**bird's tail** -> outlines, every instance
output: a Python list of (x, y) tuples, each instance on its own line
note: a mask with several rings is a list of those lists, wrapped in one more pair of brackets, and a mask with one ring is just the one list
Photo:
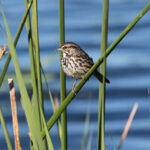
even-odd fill
[[(94, 71), (94, 76), (101, 82), (103, 83), (103, 75), (101, 74), (97, 71), (95, 73)], [(105, 82), (108, 83), (110, 83), (110, 81), (106, 78), (105, 77)]]

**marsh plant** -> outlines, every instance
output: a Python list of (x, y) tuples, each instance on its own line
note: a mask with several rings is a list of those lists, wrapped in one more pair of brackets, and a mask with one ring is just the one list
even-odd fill
[[(61, 103), (58, 108), (54, 103), (52, 95), (50, 90), (48, 86), (47, 87), (53, 109), (53, 113), (47, 122), (45, 116), (43, 92), (42, 76), (44, 76), (43, 80), (46, 80), (44, 72), (40, 60), (39, 42), (38, 19), (37, 0), (25, 0), (25, 11), (21, 21), (19, 25), (14, 39), (13, 39), (8, 25), (6, 16), (2, 4), (0, 4), (0, 8), (5, 30), (7, 37), (7, 51), (5, 46), (1, 49), (1, 58), (0, 62), (3, 61), (3, 56), (6, 54), (7, 58), (4, 65), (0, 75), (0, 87), (4, 82), (4, 78), (7, 74), (8, 67), (12, 59), (15, 71), (15, 75), (21, 96), (20, 100), (26, 117), (27, 124), (29, 129), (30, 149), (41, 150), (49, 149), (52, 150), (54, 149), (53, 143), (51, 139), (50, 131), (53, 125), (57, 123), (58, 134), (59, 134), (61, 145), (62, 150), (68, 150), (67, 141), (67, 118), (66, 111), (67, 107), (87, 81), (92, 75), (99, 66), (101, 65), (100, 73), (105, 77), (106, 75), (106, 67), (107, 57), (115, 48), (118, 44), (144, 15), (150, 8), (150, 2), (140, 12), (121, 33), (112, 43), (109, 47), (107, 47), (108, 15), (109, 9), (109, 4), (108, 0), (103, 0), (103, 10), (101, 40), (101, 56), (96, 62), (88, 71), (84, 76), (74, 88), (74, 92), (71, 91), (67, 96), (66, 93), (66, 77), (60, 65), (60, 95)], [(32, 93), (30, 97), (23, 78), (23, 74), (21, 71), (21, 67), (19, 63), (16, 48), (22, 31), (24, 26), (26, 27), (27, 36), (28, 42), (28, 47), (30, 63), (30, 75), (32, 86)], [(104, 150), (105, 148), (105, 87), (105, 82), (100, 84), (99, 91), (99, 102), (98, 119), (97, 140), (98, 150)], [(64, 0), (59, 0), (59, 28), (60, 46), (62, 46), (65, 41), (65, 27)], [(0, 120), (4, 133), (8, 149), (10, 150), (13, 149), (10, 140), (3, 114), (0, 108)], [(15, 135), (15, 149), (27, 149), (20, 146), (19, 135)], [(80, 149), (84, 149), (86, 136), (87, 134), (87, 128), (84, 133), (82, 145)], [(87, 149), (89, 149), (92, 141), (92, 133), (88, 141), (88, 145)], [(14, 88), (9, 82), (10, 86), (10, 90), (15, 98)], [(89, 113), (85, 122), (85, 129), (89, 121)], [(18, 127), (14, 125), (14, 131), (19, 133)], [(63, 55), (60, 51), (60, 61)], [(17, 125), (17, 118), (15, 122)]]

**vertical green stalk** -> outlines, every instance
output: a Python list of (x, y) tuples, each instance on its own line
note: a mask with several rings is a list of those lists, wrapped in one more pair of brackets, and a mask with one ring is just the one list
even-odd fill
[[(37, 116), (39, 113), (39, 117), (40, 121), (39, 124), (42, 131), (44, 127), (44, 126), (39, 109), (40, 107), (44, 113), (43, 93), (42, 88), (42, 87), (41, 69), (40, 68), (40, 57), (39, 40), (38, 23), (38, 17), (37, 4), (37, 0), (35, 0), (33, 1), (32, 10), (32, 37), (33, 47), (34, 55), (36, 74), (37, 91), (38, 95), (38, 100), (34, 99), (34, 96), (33, 99), (33, 104), (36, 110)], [(44, 148), (44, 149), (42, 150), (47, 149), (47, 144), (45, 139), (43, 140)]]
[[(37, 119), (39, 123), (38, 126), (39, 124), (39, 129), (40, 127), (40, 117), (39, 106), (37, 92), (37, 87), (36, 78), (35, 65), (34, 61), (35, 63), (33, 48), (32, 34), (31, 27), (30, 13), (29, 13), (26, 21), (26, 25), (28, 38), (28, 43), (29, 51), (30, 59), (31, 69), (31, 73), (32, 83), (33, 93), (32, 98), (33, 96), (33, 102), (32, 100), (33, 107), (35, 111)], [(27, 7), (29, 2), (27, 1), (29, 0), (25, 0), (25, 6)]]
[(4, 134), (6, 141), (8, 150), (13, 150), (11, 143), (11, 142), (8, 132), (7, 128), (3, 115), (1, 107), (0, 108), (0, 122), (3, 129)]
[[(99, 94), (99, 105), (98, 122), (98, 150), (105, 150), (105, 84), (106, 68), (106, 57), (105, 57), (100, 69), (101, 75), (102, 73), (104, 77), (103, 78), (103, 83), (100, 83)], [(101, 56), (104, 56), (106, 52), (107, 46), (107, 37), (108, 21), (108, 10), (109, 0), (103, 0), (103, 9), (102, 24), (102, 28), (101, 45)]]
[[(60, 47), (65, 41), (65, 28), (64, 13), (64, 0), (59, 0), (59, 23), (60, 39)], [(61, 115), (62, 129), (62, 146), (61, 146), (62, 148), (60, 149), (65, 150), (67, 150), (67, 110), (65, 109)], [(61, 100), (61, 104), (64, 100), (66, 96), (66, 77), (62, 69), (61, 64), (60, 66), (60, 85), (61, 83), (60, 88)], [(62, 55), (62, 51), (60, 54), (60, 60), (61, 62)]]
[(37, 0), (35, 0), (33, 1), (32, 14), (32, 27), (33, 35), (32, 33), (33, 37), (32, 35), (33, 39), (33, 44), (34, 48), (35, 60), (36, 71), (37, 87), (38, 91), (39, 105), (41, 105), (42, 110), (44, 106), (43, 107), (43, 102), (42, 87), (41, 75), (40, 66), (40, 58), (39, 43), (38, 27), (38, 21), (37, 6)]

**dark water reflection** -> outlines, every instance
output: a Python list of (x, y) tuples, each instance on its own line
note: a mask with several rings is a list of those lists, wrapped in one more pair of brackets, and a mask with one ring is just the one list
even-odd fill
[[(150, 147), (150, 119), (149, 121), (150, 98), (148, 94), (148, 90), (150, 86), (150, 49), (149, 40), (150, 30), (149, 11), (127, 36), (120, 43), (112, 54), (108, 57), (107, 66), (108, 66), (107, 75), (111, 82), (111, 84), (107, 85), (106, 106), (106, 144), (109, 150), (114, 148), (118, 145), (122, 131), (125, 125), (133, 105), (137, 102), (139, 106), (127, 138), (124, 143), (122, 149), (125, 150), (148, 150)], [(73, 41), (78, 43), (93, 59), (95, 62), (99, 57), (100, 37), (102, 10), (102, 2), (97, 0), (95, 1), (85, 0), (67, 1), (66, 2), (66, 41)], [(58, 2), (54, 0), (50, 1), (46, 0), (39, 0), (39, 24), (41, 59), (45, 72), (53, 76), (49, 80), (49, 86), (53, 94), (59, 96), (59, 56), (56, 50), (59, 44), (58, 10)], [(89, 108), (90, 110), (89, 137), (92, 132), (93, 137), (92, 142), (92, 149), (95, 150), (97, 146), (97, 123), (98, 101), (98, 88), (99, 84), (93, 76), (86, 84), (75, 99), (71, 103), (68, 108), (68, 142), (69, 150), (75, 150), (80, 149), (81, 140), (83, 135), (85, 116)], [(132, 0), (132, 2), (127, 0), (117, 1), (119, 0), (112, 0), (110, 4), (109, 31), (108, 45), (110, 45), (117, 37), (121, 32), (145, 5), (150, 1), (146, 0)], [(24, 11), (24, 2), (17, 0), (13, 1), (9, 0), (3, 2), (3, 4), (11, 31), (14, 38), (18, 26)], [(2, 107), (12, 141), (13, 143), (13, 136), (11, 115), (7, 79), (0, 90), (0, 103)], [(29, 68), (29, 57), (27, 47), (26, 30), (24, 29), (18, 44), (17, 49), (20, 64), (23, 72), (28, 72)], [(27, 149), (28, 145), (28, 130), (25, 117), (20, 103), (19, 102), (20, 96), (16, 86), (18, 105), (18, 112), (20, 131), (22, 149)], [(46, 115), (47, 120), (51, 116), (52, 110), (46, 89), (44, 84), (44, 92)], [(56, 126), (54, 126), (50, 132), (56, 149), (60, 147), (59, 138), (58, 140)], [(1, 137), (0, 144), (1, 149), (7, 149), (1, 127), (0, 132)], [(70, 92), (74, 80), (67, 77), (67, 91)], [(0, 44), (6, 43), (6, 34), (0, 30), (0, 34), (5, 38), (0, 37)], [(8, 73), (13, 73), (14, 71), (13, 65), (11, 62)], [(0, 71), (5, 63), (1, 60)], [(111, 133), (112, 139), (109, 134)]]

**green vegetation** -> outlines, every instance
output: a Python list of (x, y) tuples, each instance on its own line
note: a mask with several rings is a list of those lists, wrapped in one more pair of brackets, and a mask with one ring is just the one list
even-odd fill
[[(44, 72), (40, 61), (39, 44), (38, 18), (37, 4), (37, 0), (25, 0), (26, 10), (18, 28), (14, 41), (13, 41), (12, 37), (2, 5), (0, 3), (0, 8), (3, 19), (4, 24), (7, 35), (9, 52), (4, 66), (0, 76), (0, 88), (4, 82), (4, 78), (9, 74), (6, 74), (11, 58), (15, 69), (15, 74), (12, 78), (16, 78), (19, 88), (21, 96), (21, 101), (25, 114), (30, 133), (30, 149), (38, 150), (42, 150), (49, 149), (53, 150), (54, 148), (49, 131), (56, 122), (57, 124), (58, 134), (60, 138), (61, 144), (61, 150), (68, 150), (67, 139), (67, 107), (69, 104), (80, 90), (91, 76), (96, 69), (101, 65), (101, 72), (105, 77), (106, 71), (106, 65), (107, 57), (134, 26), (144, 15), (150, 8), (150, 3), (148, 3), (144, 9), (139, 13), (114, 41), (107, 49), (107, 39), (108, 13), (109, 1), (103, 0), (103, 15), (102, 34), (101, 47), (102, 55), (96, 62), (93, 66), (85, 76), (77, 85), (74, 90), (75, 94), (71, 91), (66, 97), (66, 78), (60, 66), (60, 87), (61, 103), (59, 107), (55, 106), (53, 98), (50, 90), (47, 84), (47, 89), (49, 92), (50, 99), (53, 109), (53, 114), (46, 123), (44, 108), (43, 103), (43, 92), (42, 79), (47, 83), (47, 76)], [(30, 77), (32, 86), (32, 98), (30, 99), (25, 82), (23, 78), (23, 74), (20, 67), (16, 50), (16, 46), (25, 23), (26, 23), (26, 27), (28, 36), (28, 46), (30, 58), (30, 70), (28, 76)], [(105, 150), (105, 131), (104, 133), (105, 125), (105, 83), (100, 85), (99, 94), (99, 100), (98, 123), (98, 128), (97, 132), (98, 136), (97, 140), (98, 142), (98, 150)], [(65, 25), (64, 0), (59, 0), (59, 14), (60, 46), (65, 42)], [(7, 146), (9, 150), (13, 149), (11, 144), (6, 126), (2, 112), (0, 107), (0, 122), (3, 129), (6, 140)], [(88, 124), (90, 121), (90, 115), (88, 111), (85, 123), (85, 127), (81, 149), (85, 149), (85, 141), (87, 140)], [(90, 150), (92, 141), (92, 132), (89, 137), (88, 142), (87, 149)], [(62, 56), (62, 53), (60, 53), (60, 60)], [(57, 119), (61, 116), (61, 120)], [(29, 10), (32, 9), (32, 11)]]
[[(105, 148), (105, 84), (106, 68), (106, 59), (104, 56), (104, 61), (102, 62), (100, 70), (101, 74), (103, 74), (103, 81), (105, 82), (101, 83), (100, 82), (99, 95), (99, 103), (98, 120), (98, 150), (104, 150)], [(102, 56), (105, 55), (107, 47), (107, 39), (108, 23), (108, 11), (109, 1), (107, 0), (103, 0), (103, 11), (102, 26), (101, 43), (101, 54)]]

